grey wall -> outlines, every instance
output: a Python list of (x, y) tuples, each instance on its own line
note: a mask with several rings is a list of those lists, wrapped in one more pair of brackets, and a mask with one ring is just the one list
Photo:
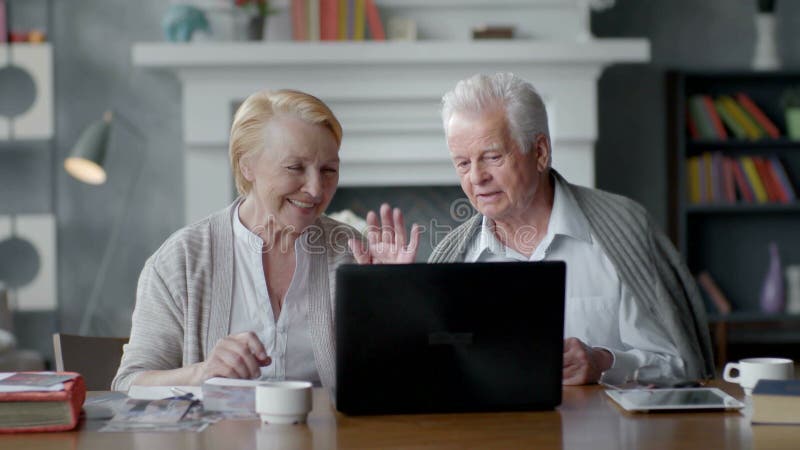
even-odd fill
[[(53, 331), (76, 332), (115, 219), (123, 214), (121, 237), (102, 288), (100, 307), (92, 324), (93, 335), (128, 335), (137, 277), (145, 258), (173, 231), (182, 225), (182, 193), (180, 85), (170, 76), (130, 67), (130, 47), (133, 42), (160, 40), (159, 22), (167, 3), (160, 0), (51, 0), (11, 0), (12, 7), (31, 23), (44, 13), (55, 48), (56, 132), (53, 142), (33, 145), (0, 143), (0, 213), (56, 211), (58, 224), (58, 286), (60, 309), (58, 315), (19, 314), (16, 327), (24, 344), (49, 352), (49, 333)], [(752, 54), (754, 0), (619, 0), (612, 10), (593, 14), (593, 30), (598, 37), (644, 36), (651, 40), (653, 65), (622, 65), (609, 68), (600, 81), (600, 133), (597, 148), (597, 186), (639, 199), (663, 225), (667, 223), (666, 134), (664, 110), (663, 70), (668, 69), (747, 68)], [(115, 127), (108, 183), (100, 187), (84, 186), (68, 177), (59, 166), (81, 129), (111, 106), (145, 135), (144, 140), (124, 127)], [(438, 209), (446, 222), (450, 202), (459, 195), (458, 190), (419, 188), (399, 193), (388, 190), (370, 194), (367, 200), (345, 189), (334, 201), (336, 206), (353, 205), (358, 212), (379, 206), (379, 193), (412, 210), (412, 215), (422, 217)], [(781, 51), (788, 62), (797, 66), (800, 59), (800, 41), (793, 32), (800, 20), (800, 2), (779, 1)], [(144, 160), (144, 167), (130, 203), (124, 201), (136, 167)]]

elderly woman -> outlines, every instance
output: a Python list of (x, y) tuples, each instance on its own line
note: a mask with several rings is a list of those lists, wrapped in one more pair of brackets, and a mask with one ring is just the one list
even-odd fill
[(334, 276), (337, 266), (353, 261), (346, 242), (358, 234), (355, 230), (322, 215), (337, 188), (339, 168), (338, 152), (342, 136), (341, 124), (321, 100), (299, 91), (260, 91), (247, 98), (236, 113), (232, 127), (229, 150), (233, 174), (240, 197), (224, 209), (175, 233), (145, 262), (139, 281), (130, 337), (111, 388), (122, 391), (133, 385), (197, 385), (210, 377), (301, 379), (328, 386), (335, 385), (333, 320)]

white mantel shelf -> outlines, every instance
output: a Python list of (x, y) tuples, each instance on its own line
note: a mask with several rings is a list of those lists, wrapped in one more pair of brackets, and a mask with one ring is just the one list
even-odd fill
[(582, 42), (508, 41), (479, 41), (455, 42), (433, 41), (411, 42), (322, 42), (318, 43), (298, 42), (256, 43), (247, 42), (235, 43), (138, 43), (133, 46), (133, 61), (135, 65), (145, 67), (185, 70), (233, 65), (240, 67), (260, 67), (281, 66), (287, 64), (306, 65), (329, 64), (413, 64), (436, 63), (441, 64), (464, 63), (509, 63), (528, 62), (532, 63), (605, 64), (616, 62), (640, 62), (649, 60), (649, 42), (639, 39), (604, 39)]
[(650, 48), (647, 39), (529, 40), (520, 39), (504, 41), (437, 40), (410, 42), (254, 42), (135, 43), (131, 54), (136, 67), (174, 72), (183, 86), (183, 133), (185, 164), (187, 223), (228, 204), (233, 195), (226, 150), (233, 106), (258, 89), (294, 88), (314, 94), (326, 102), (340, 119), (344, 130), (340, 186), (382, 186), (457, 185), (457, 180), (445, 145), (439, 114), (441, 96), (459, 80), (477, 73), (513, 72), (535, 84), (547, 104), (553, 148), (553, 166), (575, 183), (594, 186), (594, 145), (597, 135), (597, 80), (605, 67), (615, 63), (640, 63), (650, 61)]

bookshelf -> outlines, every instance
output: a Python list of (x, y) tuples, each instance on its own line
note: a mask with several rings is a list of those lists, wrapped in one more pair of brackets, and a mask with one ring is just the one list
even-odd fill
[[(669, 159), (671, 234), (693, 274), (708, 270), (730, 302), (733, 313), (721, 316), (708, 297), (706, 303), (711, 323), (729, 323), (733, 329), (749, 323), (773, 324), (773, 331), (780, 331), (782, 322), (800, 323), (797, 316), (785, 313), (765, 314), (758, 308), (762, 283), (769, 264), (768, 244), (772, 241), (778, 244), (783, 268), (800, 263), (800, 202), (746, 202), (736, 184), (734, 202), (727, 198), (706, 198), (699, 202), (690, 192), (692, 174), (688, 162), (690, 158), (713, 153), (737, 162), (743, 157), (778, 158), (784, 167), (796, 193), (800, 183), (800, 141), (793, 141), (786, 137), (786, 126), (780, 98), (785, 89), (800, 86), (800, 73), (778, 72), (670, 72), (667, 77), (669, 144), (672, 155)], [(777, 126), (781, 134), (779, 138), (739, 139), (728, 129), (728, 139), (693, 138), (688, 131), (692, 96), (706, 95), (713, 99), (744, 92)], [(758, 333), (760, 342), (783, 342), (786, 337), (800, 341), (800, 334), (796, 325), (793, 333)], [(731, 341), (750, 340), (751, 335), (729, 336)], [(716, 172), (710, 179), (721, 179)]]

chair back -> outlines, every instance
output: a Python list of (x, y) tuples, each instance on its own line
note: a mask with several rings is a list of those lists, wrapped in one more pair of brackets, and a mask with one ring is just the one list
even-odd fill
[(118, 369), (123, 352), (123, 346), (128, 342), (129, 338), (107, 337), (96, 337), (55, 333), (53, 337), (54, 353), (57, 371), (71, 371), (80, 373), (84, 379), (88, 390), (109, 390), (113, 379)]

